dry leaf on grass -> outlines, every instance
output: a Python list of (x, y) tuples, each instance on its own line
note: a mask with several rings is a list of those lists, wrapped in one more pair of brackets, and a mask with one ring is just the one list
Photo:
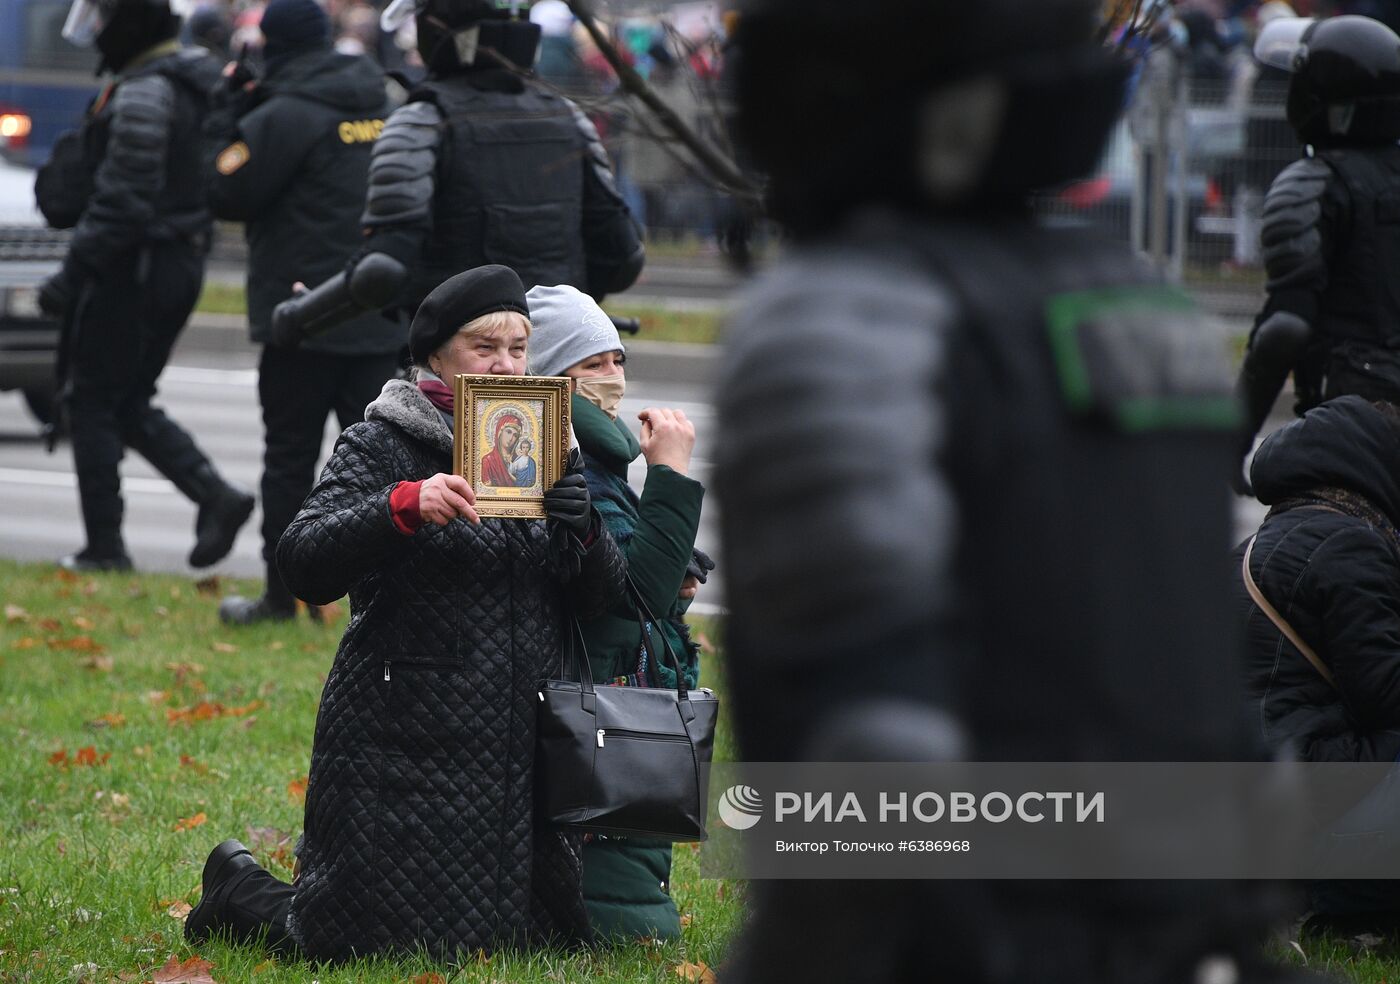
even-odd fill
[(691, 926), (693, 919), (693, 915), (689, 913), (686, 913), (680, 916), (680, 924), (683, 929)]
[(156, 971), (152, 980), (153, 984), (218, 984), (210, 974), (213, 969), (212, 963), (197, 956), (192, 957), (181, 963), (176, 955), (171, 955), (165, 965)]
[(50, 632), (56, 632), (62, 629), (62, 623), (56, 619), (46, 617), (41, 619), (37, 622), (37, 626), (41, 631)]
[(114, 661), (112, 657), (108, 655), (93, 655), (82, 660), (79, 665), (85, 668), (98, 672), (111, 672), (114, 667)]
[(35, 647), (41, 643), (39, 639), (32, 637), (22, 637), (17, 639), (11, 644), (11, 648), (18, 650), (27, 650)]
[(94, 766), (107, 763), (111, 757), (111, 752), (98, 754), (94, 746), (87, 746), (79, 749), (74, 758), (74, 764), (78, 766)]
[(102, 653), (106, 648), (93, 640), (90, 636), (84, 635), (65, 638), (57, 637), (46, 639), (46, 645), (51, 649), (95, 653)]
[(445, 978), (440, 973), (426, 972), (413, 978), (408, 984), (446, 984)]
[(95, 627), (95, 623), (89, 618), (82, 616), (77, 616), (72, 619), (72, 626), (83, 631), (92, 631)]
[(693, 984), (716, 984), (717, 979), (712, 970), (703, 962), (695, 963), (686, 962), (675, 967), (675, 972), (678, 977)]
[(245, 831), (247, 839), (246, 846), (255, 853), (264, 852), (270, 852), (290, 845), (292, 841), (292, 834), (273, 827), (262, 827), (246, 826)]
[(200, 774), (207, 774), (210, 768), (205, 764), (198, 761), (192, 757), (186, 754), (181, 754), (179, 759), (181, 768), (188, 768)]
[(239, 652), (239, 647), (233, 644), (221, 641), (216, 641), (211, 644), (211, 647), (214, 651), (225, 654), (232, 654)]
[(188, 818), (180, 818), (172, 829), (176, 832), (184, 832), (204, 824), (207, 820), (207, 814), (201, 811)]
[(123, 727), (127, 723), (124, 715), (118, 712), (110, 712), (87, 722), (87, 726), (92, 729), (113, 728)]
[(288, 783), (287, 788), (288, 797), (293, 802), (304, 802), (309, 778), (304, 775), (302, 778), (294, 780)]
[(29, 621), (31, 616), (24, 608), (14, 604), (6, 604), (4, 608), (4, 614), (7, 623), (12, 624)]
[(165, 911), (168, 916), (172, 918), (183, 922), (188, 916), (193, 908), (186, 900), (176, 900), (166, 907)]
[(228, 707), (216, 702), (203, 701), (189, 707), (166, 709), (167, 723), (189, 723), (197, 721), (205, 721), (223, 717), (243, 717), (262, 706), (262, 701), (255, 700), (248, 704), (238, 707)]
[(196, 591), (199, 595), (210, 596), (218, 596), (220, 592), (221, 582), (219, 576), (216, 575), (204, 578), (195, 582), (194, 586)]

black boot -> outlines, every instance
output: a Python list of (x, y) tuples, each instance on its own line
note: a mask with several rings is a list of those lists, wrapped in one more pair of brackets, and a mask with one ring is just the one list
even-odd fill
[(57, 563), (62, 568), (75, 573), (123, 572), (132, 570), (133, 564), (129, 555), (121, 547), (114, 553), (97, 552), (90, 546), (81, 551), (60, 558)]
[(191, 566), (198, 568), (211, 566), (226, 557), (232, 548), (238, 532), (251, 515), (255, 504), (254, 496), (246, 490), (225, 481), (210, 464), (204, 463), (195, 471), (191, 485), (195, 493), (193, 497), (199, 506), (196, 522), (196, 541), (188, 559)]
[(127, 421), (123, 436), (128, 445), (141, 454), (183, 494), (199, 506), (196, 524), (196, 542), (189, 557), (190, 565), (197, 568), (210, 566), (227, 556), (232, 547), (238, 531), (251, 515), (255, 501), (248, 491), (225, 481), (188, 434), (158, 408), (148, 406), (137, 416)]
[(220, 936), (238, 944), (262, 939), (272, 951), (292, 955), (297, 948), (287, 931), (286, 917), (295, 891), (292, 886), (274, 877), (259, 865), (245, 846), (236, 840), (226, 840), (213, 850), (205, 864), (202, 880), (203, 895), (185, 920), (185, 939), (192, 943), (201, 943), (213, 936)]
[(286, 587), (274, 563), (269, 561), (266, 565), (266, 585), (264, 594), (255, 600), (233, 595), (224, 599), (219, 608), (220, 619), (227, 625), (247, 625), (270, 621), (288, 621), (294, 619), (296, 614), (296, 600)]

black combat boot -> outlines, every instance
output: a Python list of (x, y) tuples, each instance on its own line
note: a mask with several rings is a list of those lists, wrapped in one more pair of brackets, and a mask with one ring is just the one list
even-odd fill
[(268, 561), (266, 565), (266, 585), (264, 595), (255, 599), (232, 596), (224, 599), (219, 608), (220, 619), (227, 625), (248, 625), (270, 621), (286, 621), (294, 619), (296, 614), (296, 600), (286, 587), (274, 562)]
[(248, 849), (237, 840), (226, 840), (214, 848), (205, 864), (202, 879), (202, 897), (187, 917), (184, 931), (186, 940), (192, 943), (201, 943), (216, 935), (236, 943), (262, 941), (274, 954), (295, 955), (297, 946), (288, 932), (287, 915), (295, 891), (292, 886), (274, 877), (257, 863)]
[(198, 568), (211, 566), (226, 557), (231, 550), (239, 530), (251, 516), (255, 503), (254, 496), (246, 490), (225, 481), (209, 463), (205, 462), (195, 469), (188, 483), (192, 497), (199, 507), (195, 526), (196, 540), (188, 559), (191, 566)]

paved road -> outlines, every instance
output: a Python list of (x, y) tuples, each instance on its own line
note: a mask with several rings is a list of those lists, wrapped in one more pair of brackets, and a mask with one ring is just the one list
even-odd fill
[[(37, 429), (17, 393), (0, 393), (0, 555), (31, 560), (49, 560), (82, 545), (71, 453), (65, 445), (54, 455), (46, 454), (37, 436)], [(161, 403), (184, 425), (230, 477), (255, 489), (259, 477), (262, 433), (257, 404), (255, 358), (252, 352), (205, 352), (180, 349), (161, 380)], [(125, 532), (129, 549), (140, 569), (188, 573), (185, 559), (192, 542), (195, 508), (138, 456), (131, 453), (122, 465), (127, 509)], [(693, 474), (702, 481), (708, 480), (714, 425), (705, 386), (696, 383), (652, 382), (637, 376), (631, 380), (622, 413), (633, 416), (645, 406), (660, 404), (682, 408), (696, 423), (697, 437)], [(236, 576), (261, 576), (260, 514), (255, 514), (238, 539), (233, 554), (213, 571)], [(717, 507), (708, 502), (702, 518), (700, 546), (715, 553)], [(718, 573), (703, 591), (697, 602), (718, 603), (720, 583)], [(638, 485), (644, 478), (644, 467), (634, 467), (632, 478)]]

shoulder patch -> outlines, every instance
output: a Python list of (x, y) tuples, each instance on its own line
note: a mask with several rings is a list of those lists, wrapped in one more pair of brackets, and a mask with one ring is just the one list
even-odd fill
[(1171, 287), (1139, 286), (1061, 294), (1050, 299), (1045, 310), (1050, 343), (1065, 404), (1075, 416), (1099, 419), (1126, 433), (1188, 429), (1226, 430), (1238, 427), (1241, 415), (1233, 391), (1226, 332), (1220, 324), (1202, 313), (1186, 293)]
[(226, 176), (233, 174), (250, 160), (250, 149), (244, 141), (238, 141), (221, 151), (216, 159), (216, 168), (219, 174)]

